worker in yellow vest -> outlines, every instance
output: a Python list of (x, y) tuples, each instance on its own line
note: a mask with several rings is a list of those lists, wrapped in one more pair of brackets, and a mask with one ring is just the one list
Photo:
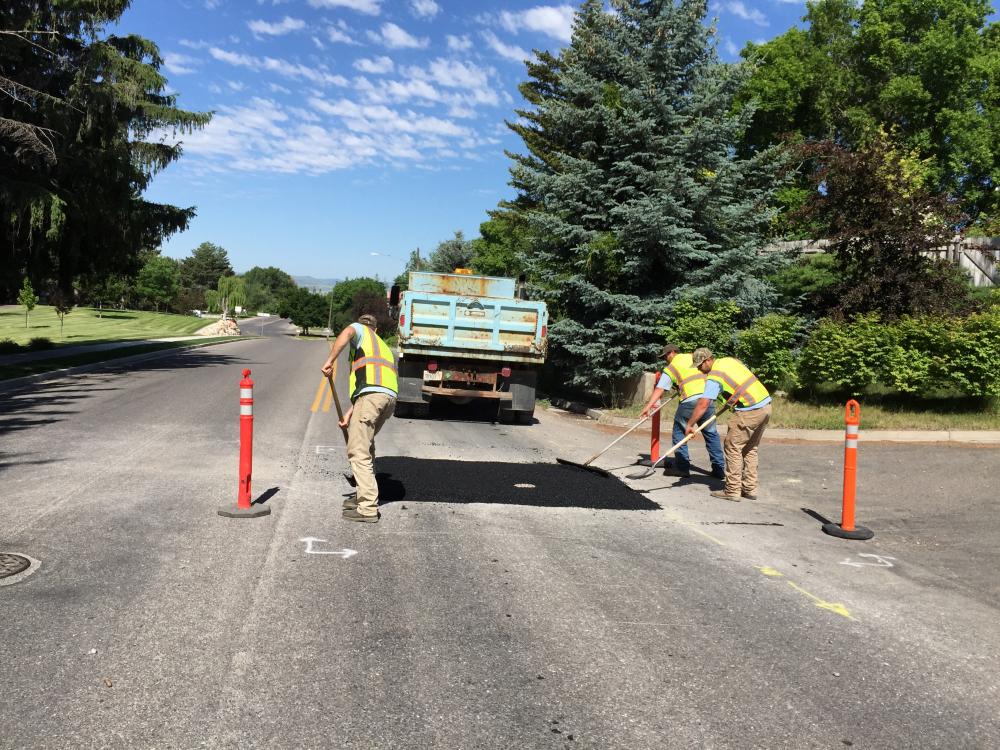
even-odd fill
[(698, 348), (692, 354), (692, 362), (707, 378), (706, 387), (687, 424), (687, 432), (692, 434), (701, 416), (723, 391), (728, 393), (727, 404), (734, 407), (734, 416), (729, 420), (724, 445), (726, 465), (724, 490), (710, 492), (712, 496), (738, 503), (742, 498), (756, 500), (758, 487), (758, 446), (771, 416), (771, 396), (765, 387), (749, 369), (736, 358), (728, 357), (717, 359), (708, 348)]
[[(676, 388), (680, 402), (675, 412), (672, 433), (672, 444), (676, 444), (682, 440), (686, 432), (688, 420), (705, 390), (707, 377), (694, 367), (691, 354), (681, 352), (676, 344), (666, 344), (663, 349), (661, 357), (667, 362), (640, 417), (644, 418), (651, 413), (663, 394), (672, 387)], [(712, 475), (721, 480), (724, 476), (725, 459), (718, 432), (713, 422), (703, 429), (702, 434), (710, 458)], [(674, 455), (673, 464), (664, 469), (664, 473), (669, 476), (690, 477), (690, 461), (688, 447), (685, 443)], [(702, 425), (715, 414), (714, 401), (706, 407), (697, 423)]]
[(340, 425), (348, 429), (348, 456), (357, 486), (356, 498), (350, 498), (344, 502), (343, 515), (346, 520), (375, 523), (379, 520), (378, 503), (378, 487), (374, 473), (375, 437), (394, 410), (398, 391), (397, 371), (392, 350), (377, 334), (377, 320), (373, 315), (365, 314), (359, 317), (358, 322), (347, 326), (338, 336), (322, 369), (324, 376), (330, 376), (337, 358), (344, 349), (350, 347), (351, 374), (350, 379), (351, 406), (343, 416)]

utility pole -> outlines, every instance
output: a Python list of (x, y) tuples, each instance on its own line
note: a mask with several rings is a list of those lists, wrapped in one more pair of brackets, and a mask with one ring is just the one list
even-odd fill
[(333, 301), (332, 290), (328, 294), (330, 300), (328, 317), (327, 334), (326, 339), (328, 343), (332, 325), (332, 313)]

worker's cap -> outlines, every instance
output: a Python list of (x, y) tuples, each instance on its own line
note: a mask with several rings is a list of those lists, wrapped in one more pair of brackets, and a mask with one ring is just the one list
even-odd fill
[(713, 359), (714, 355), (710, 349), (703, 347), (701, 347), (694, 350), (692, 354), (692, 360), (695, 367), (698, 367), (709, 359)]
[(363, 314), (358, 318), (358, 322), (366, 326), (373, 328), (377, 327), (377, 320), (375, 316), (370, 314)]
[(661, 358), (666, 359), (668, 355), (672, 353), (677, 353), (681, 351), (678, 345), (669, 343), (663, 347), (661, 354)]

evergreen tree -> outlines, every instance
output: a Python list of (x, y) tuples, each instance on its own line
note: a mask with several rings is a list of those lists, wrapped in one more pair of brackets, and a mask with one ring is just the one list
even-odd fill
[(462, 231), (456, 230), (453, 238), (441, 242), (431, 254), (428, 260), (428, 270), (438, 273), (452, 273), (458, 268), (469, 268), (474, 252), (472, 243), (466, 240)]
[(51, 279), (65, 292), (79, 275), (137, 272), (139, 249), (159, 246), (165, 237), (185, 227), (195, 210), (148, 202), (141, 196), (155, 174), (180, 156), (180, 146), (146, 140), (156, 131), (188, 132), (209, 122), (210, 114), (179, 110), (160, 70), (163, 61), (155, 44), (138, 36), (106, 34), (105, 27), (116, 22), (128, 5), (128, 0), (85, 0), (55, 3), (32, 0), (8, 0), (0, 5), (0, 246), (4, 247), (0, 271), (0, 297), (12, 296), (18, 278), (25, 273), (36, 279)]
[(523, 138), (529, 154), (512, 154), (512, 182), (519, 195), (509, 206), (528, 222), (532, 239), (525, 265), (555, 315), (550, 331), (554, 359), (569, 370), (570, 384), (593, 389), (642, 370), (655, 360), (661, 326), (674, 303), (683, 296), (694, 300), (731, 299), (750, 317), (769, 311), (776, 296), (766, 277), (782, 259), (758, 254), (780, 165), (778, 151), (770, 148), (746, 158), (734, 153), (753, 112), (733, 112), (733, 98), (750, 73), (746, 65), (722, 65), (717, 58), (713, 30), (705, 25), (706, 0), (612, 0), (613, 13), (605, 13), (601, 0), (587, 0), (578, 11), (570, 44), (557, 57), (540, 53), (520, 91), (534, 108), (518, 112), (523, 121), (510, 126)]

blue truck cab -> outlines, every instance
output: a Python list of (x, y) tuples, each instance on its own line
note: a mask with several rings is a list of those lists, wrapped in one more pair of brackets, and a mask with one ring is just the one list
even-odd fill
[(496, 402), (500, 421), (529, 423), (534, 410), (537, 369), (546, 359), (548, 316), (545, 303), (518, 298), (515, 279), (472, 275), (460, 271), (452, 274), (411, 272), (399, 302), (399, 391), (396, 414), (421, 416), (427, 413), (432, 399), (446, 399), (462, 403), (477, 399), (490, 399)]

